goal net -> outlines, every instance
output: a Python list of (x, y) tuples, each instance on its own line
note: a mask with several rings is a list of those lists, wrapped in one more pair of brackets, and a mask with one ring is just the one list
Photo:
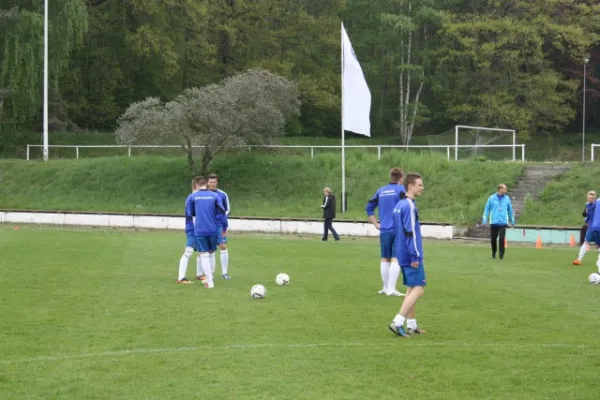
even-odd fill
[(437, 135), (428, 136), (428, 143), (432, 146), (445, 146), (450, 159), (455, 160), (460, 160), (480, 157), (493, 160), (513, 160), (521, 159), (521, 155), (522, 147), (516, 143), (516, 131), (511, 129), (505, 129), (457, 125), (454, 129)]

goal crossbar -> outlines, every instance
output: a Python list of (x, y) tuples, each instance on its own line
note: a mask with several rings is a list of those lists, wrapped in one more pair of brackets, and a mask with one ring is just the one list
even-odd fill
[(461, 129), (481, 130), (490, 131), (505, 132), (512, 133), (512, 160), (515, 161), (516, 159), (516, 149), (517, 145), (516, 140), (516, 130), (512, 129), (496, 128), (481, 127), (475, 126), (460, 125), (456, 125), (455, 128), (455, 160), (458, 160), (459, 138), (459, 130)]

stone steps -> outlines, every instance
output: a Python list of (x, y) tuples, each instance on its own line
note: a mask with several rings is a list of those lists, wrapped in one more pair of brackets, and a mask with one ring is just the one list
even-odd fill
[[(548, 183), (558, 176), (564, 174), (572, 167), (563, 165), (529, 165), (524, 168), (523, 173), (514, 187), (509, 189), (509, 197), (510, 195), (516, 222), (523, 211), (525, 207), (525, 199), (529, 198), (537, 200)], [(466, 236), (476, 238), (490, 238), (489, 227), (480, 225), (472, 227), (468, 230)], [(478, 225), (482, 220), (478, 220)]]

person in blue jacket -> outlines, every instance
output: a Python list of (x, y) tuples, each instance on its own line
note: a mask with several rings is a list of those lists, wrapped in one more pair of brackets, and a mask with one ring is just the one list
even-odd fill
[(485, 225), (490, 224), (491, 240), (492, 258), (496, 259), (496, 255), (498, 248), (498, 239), (499, 241), (499, 256), (501, 260), (504, 258), (505, 250), (505, 236), (507, 227), (515, 225), (514, 213), (510, 198), (507, 194), (507, 186), (504, 184), (499, 184), (497, 190), (497, 192), (489, 197), (485, 206), (482, 222)]

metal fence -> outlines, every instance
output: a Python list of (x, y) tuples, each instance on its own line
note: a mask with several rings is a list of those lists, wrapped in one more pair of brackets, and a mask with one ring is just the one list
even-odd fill
[[(525, 144), (508, 144), (504, 145), (347, 145), (343, 147), (346, 149), (376, 149), (378, 158), (381, 159), (382, 149), (425, 149), (445, 151), (448, 160), (454, 159), (458, 159), (458, 153), (459, 149), (466, 149), (507, 148), (512, 148), (512, 161), (517, 161), (516, 156), (516, 149), (521, 148), (521, 162), (525, 163)], [(74, 150), (76, 159), (80, 159), (80, 149), (126, 149), (128, 158), (132, 156), (132, 149), (181, 149), (183, 146), (175, 145), (49, 145), (49, 149), (56, 148), (66, 148)], [(246, 146), (236, 146), (228, 148), (251, 152), (254, 149), (306, 149), (310, 150), (310, 155), (313, 159), (317, 150), (321, 150), (342, 149), (340, 145), (333, 146), (321, 145), (250, 145)], [(26, 159), (31, 160), (31, 149), (36, 148), (42, 148), (42, 145), (35, 145), (27, 144)], [(192, 146), (193, 149), (201, 149), (206, 146)], [(592, 160), (593, 158), (593, 146), (592, 148)], [(454, 157), (451, 156), (454, 151)]]

